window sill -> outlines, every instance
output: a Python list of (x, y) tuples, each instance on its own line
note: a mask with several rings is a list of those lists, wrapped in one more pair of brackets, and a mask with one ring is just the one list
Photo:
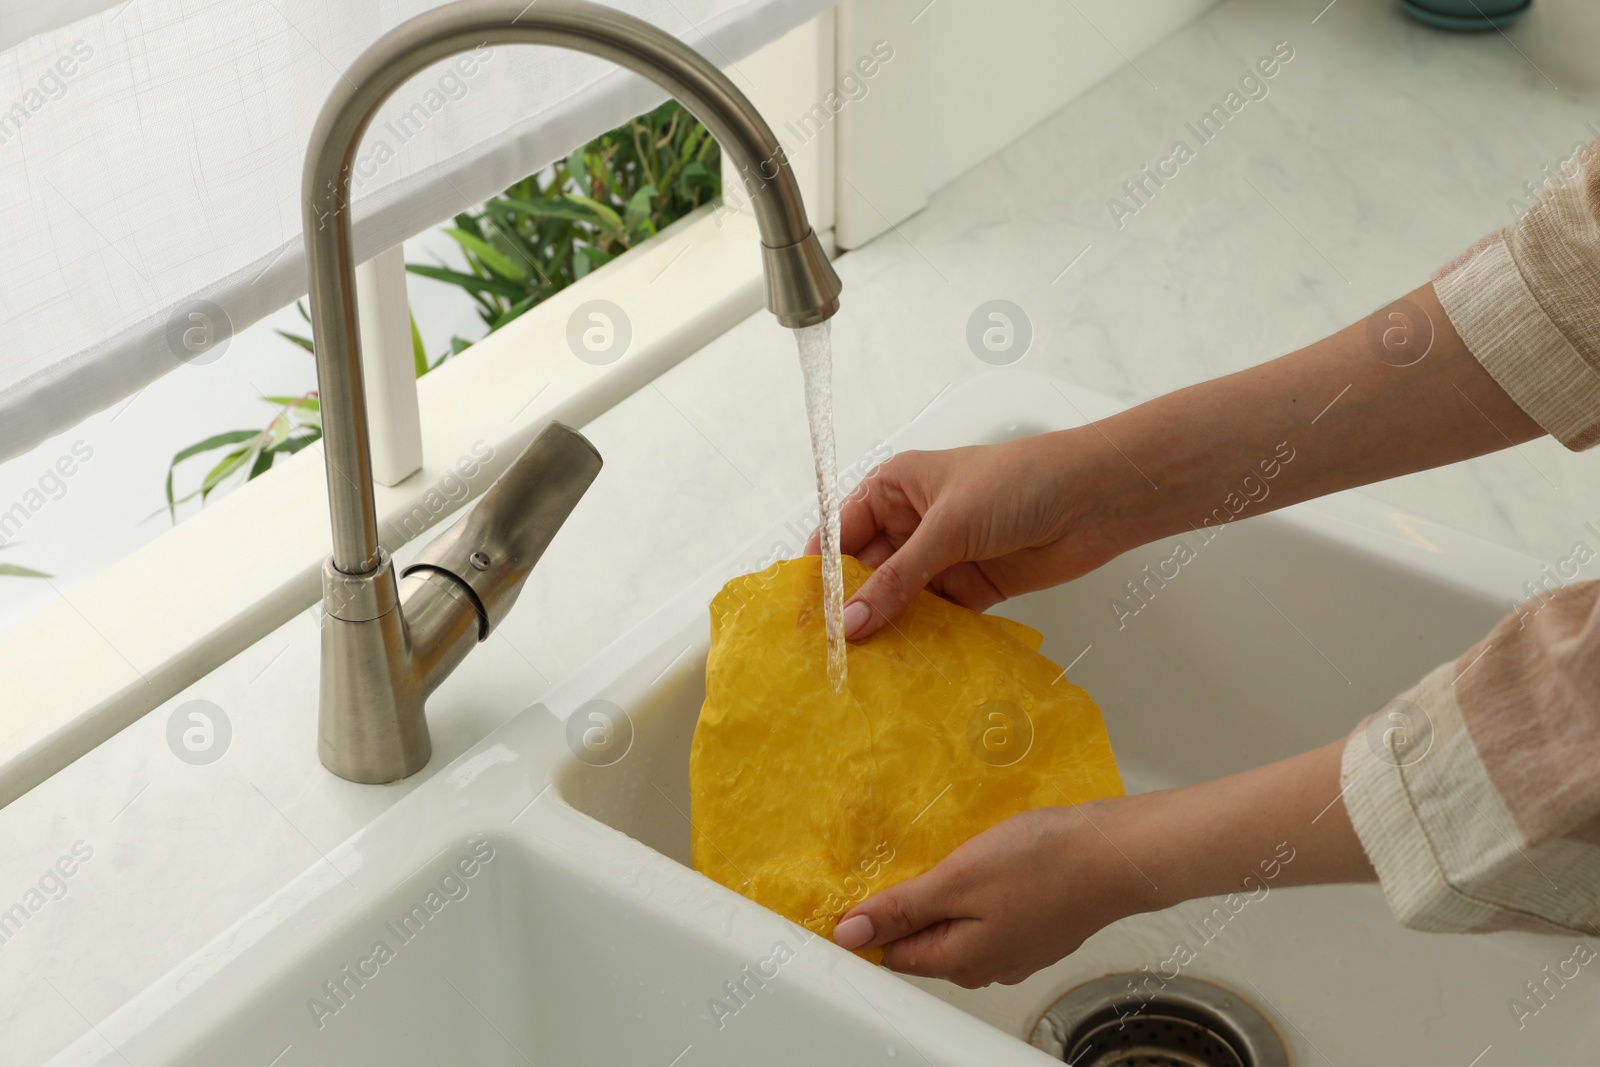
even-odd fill
[[(321, 449), (311, 448), (227, 496), (0, 635), (0, 677), (6, 678), (9, 698), (0, 709), (0, 806), (12, 801), (317, 601), (330, 536)], [(376, 487), (377, 511), (390, 550), (437, 524), (482, 492), (552, 418), (580, 427), (762, 307), (759, 238), (751, 215), (707, 208), (563, 291), (417, 382), (423, 425), (424, 467), (395, 487)], [(581, 304), (601, 297), (623, 308), (631, 324), (632, 340), (619, 360), (599, 367), (575, 358), (567, 343), (568, 320)]]

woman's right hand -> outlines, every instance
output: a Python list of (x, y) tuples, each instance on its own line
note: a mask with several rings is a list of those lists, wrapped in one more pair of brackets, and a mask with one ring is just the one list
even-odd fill
[[(1127, 543), (1102, 517), (1118, 513), (1115, 503), (1123, 494), (1128, 472), (1108, 461), (1104, 441), (1070, 430), (1023, 438), (1001, 444), (899, 454), (875, 469), (841, 508), (841, 550), (876, 569), (845, 605), (844, 622), (847, 638), (860, 641), (892, 621), (924, 587), (970, 609), (982, 610), (1012, 596), (1064, 582), (1092, 570), (1137, 542)], [(805, 552), (819, 552), (819, 534), (813, 533)]]
[[(845, 606), (846, 636), (862, 639), (886, 625), (925, 587), (974, 610), (1082, 575), (1127, 549), (1242, 513), (1251, 487), (1273, 480), (1270, 495), (1248, 496), (1251, 516), (1340, 490), (1464, 459), (1533, 439), (1544, 432), (1469, 352), (1429, 284), (1367, 318), (1288, 356), (1158, 397), (1097, 423), (994, 445), (898, 455), (877, 469), (843, 507), (842, 549), (878, 569)], [(1374, 359), (1372, 336), (1393, 329), (1398, 317), (1427, 324), (1428, 358), (1397, 364), (1387, 349)], [(1317, 443), (1284, 474), (1283, 448), (1294, 449), (1315, 435)]]

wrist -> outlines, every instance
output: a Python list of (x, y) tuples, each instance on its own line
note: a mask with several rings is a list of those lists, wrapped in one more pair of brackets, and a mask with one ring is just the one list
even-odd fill
[(1262, 896), (1269, 888), (1342, 882), (1369, 882), (1377, 878), (1345, 810), (1339, 785), (1341, 741), (1225, 778), (1098, 803), (1114, 805), (1100, 825), (1134, 870), (1147, 876), (1139, 910), (1157, 910), (1198, 898), (1231, 895)]
[(1147, 892), (1148, 911), (1169, 908), (1196, 899), (1238, 894), (1255, 897), (1274, 884), (1285, 884), (1285, 867), (1297, 856), (1297, 846), (1274, 825), (1262, 825), (1233, 810), (1224, 781), (1166, 790), (1131, 798), (1125, 818), (1128, 857), (1157, 884)]
[(1174, 894), (1174, 883), (1162, 859), (1170, 850), (1162, 837), (1159, 817), (1151, 818), (1149, 798), (1154, 793), (1131, 797), (1111, 798), (1053, 810), (1058, 814), (1066, 845), (1057, 852), (1070, 869), (1090, 868), (1102, 872), (1101, 884), (1106, 923), (1137, 914), (1161, 910), (1189, 898)]
[(1108, 434), (1104, 423), (1095, 423), (1050, 434), (1048, 467), (1064, 505), (1064, 523), (1073, 537), (1091, 543), (1105, 561), (1183, 527), (1173, 515), (1171, 495), (1158, 489), (1146, 464), (1135, 463), (1129, 451), (1138, 443), (1120, 441)]

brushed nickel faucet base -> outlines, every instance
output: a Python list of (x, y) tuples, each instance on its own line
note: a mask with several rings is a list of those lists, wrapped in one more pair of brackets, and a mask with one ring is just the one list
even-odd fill
[(410, 633), (400, 607), (395, 567), (385, 552), (378, 568), (366, 575), (347, 576), (333, 568), (331, 558), (324, 565), (324, 610), (321, 635), (321, 711), (319, 717), (319, 756), (323, 764), (342, 778), (377, 785), (411, 775), (425, 766), (432, 753), (423, 705), (425, 698), (417, 686), (412, 665)]

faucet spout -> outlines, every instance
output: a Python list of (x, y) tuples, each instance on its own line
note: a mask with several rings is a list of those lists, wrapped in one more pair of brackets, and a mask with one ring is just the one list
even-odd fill
[(599, 56), (648, 77), (667, 89), (707, 126), (739, 170), (748, 189), (764, 247), (768, 306), (785, 326), (814, 325), (836, 312), (842, 287), (808, 221), (803, 201), (781, 145), (757, 109), (715, 66), (679, 40), (644, 21), (610, 7), (585, 0), (458, 0), (416, 16), (387, 33), (360, 55), (330, 93), (313, 130), (303, 174), (303, 221), (310, 277), (311, 309), (322, 408), (336, 567), (349, 574), (367, 573), (378, 564), (378, 541), (355, 310), (354, 258), (349, 211), (349, 187), (357, 147), (376, 110), (405, 80), (434, 63), (484, 43), (556, 46)]
[(458, 0), (418, 15), (390, 31), (359, 56), (329, 95), (314, 126), (303, 172), (303, 216), (333, 543), (324, 571), (323, 651), (319, 753), (327, 768), (353, 781), (380, 783), (408, 776), (426, 764), (431, 750), (423, 704), (434, 688), (506, 615), (536, 561), (600, 469), (600, 457), (581, 435), (559, 424), (547, 428), (466, 516), (424, 550), (400, 580), (379, 539), (358, 331), (349, 193), (357, 146), (380, 105), (406, 80), (436, 62), (484, 44), (527, 44), (559, 47), (595, 55), (642, 74), (668, 90), (709, 129), (744, 178), (761, 237), (768, 307), (783, 325), (798, 328), (822, 322), (838, 310), (841, 285), (813, 231), (782, 147), (756, 108), (715, 66), (676, 38), (628, 14), (589, 0)]

